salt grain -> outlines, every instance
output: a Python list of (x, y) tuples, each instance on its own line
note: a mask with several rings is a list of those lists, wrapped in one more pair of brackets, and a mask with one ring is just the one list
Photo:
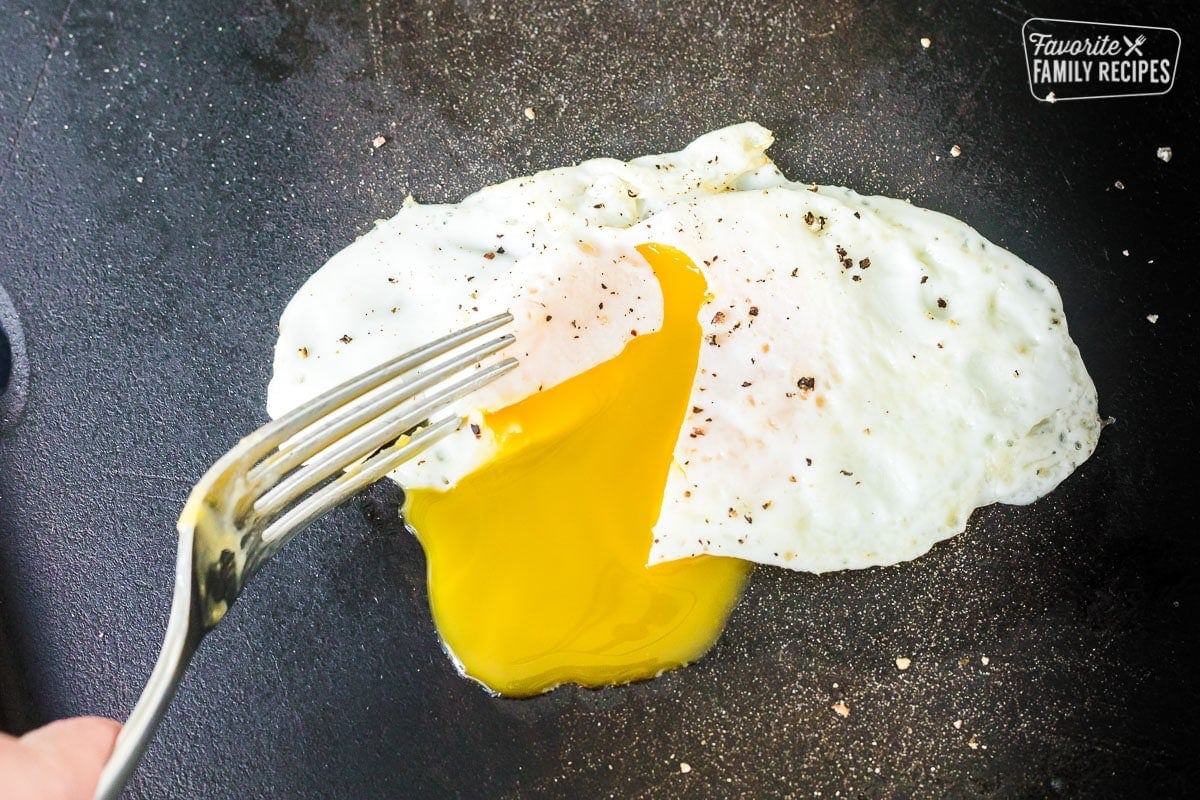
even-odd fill
[(895, 660), (895, 664), (898, 670), (904, 671), (908, 669), (911, 665), (911, 659), (904, 657), (897, 657)]
[(1157, 157), (1164, 162), (1169, 162), (1173, 155), (1172, 147), (1158, 147), (1156, 153)]
[(956, 158), (960, 156), (962, 151), (959, 145), (956, 144), (951, 147), (949, 152), (951, 156)]

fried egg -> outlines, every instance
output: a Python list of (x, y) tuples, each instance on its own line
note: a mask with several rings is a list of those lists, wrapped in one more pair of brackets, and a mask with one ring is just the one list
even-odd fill
[(471, 423), (392, 475), (407, 490), (404, 514), (427, 551), (431, 609), (446, 647), (464, 673), (504, 694), (528, 695), (567, 681), (598, 686), (648, 677), (699, 658), (717, 637), (753, 562), (813, 572), (891, 564), (919, 556), (937, 542), (964, 530), (973, 509), (995, 502), (1028, 503), (1050, 491), (1094, 450), (1101, 426), (1095, 389), (1068, 332), (1061, 299), (1051, 279), (956, 219), (900, 201), (788, 181), (765, 154), (772, 135), (752, 122), (708, 133), (677, 153), (621, 161), (597, 159), (488, 187), (456, 204), (407, 206), (337, 255), (306, 282), (283, 313), (267, 409), (274, 416), (390, 357), (497, 312), (513, 312), (520, 367), (456, 408)]

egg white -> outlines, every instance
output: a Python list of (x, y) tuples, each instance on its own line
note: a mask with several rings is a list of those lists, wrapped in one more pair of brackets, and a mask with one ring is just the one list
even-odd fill
[[(656, 331), (662, 324), (662, 290), (634, 246), (650, 241), (673, 245), (688, 254), (706, 275), (710, 298), (699, 313), (704, 335), (687, 417), (679, 435), (649, 558), (651, 564), (709, 552), (811, 571), (889, 564), (919, 556), (937, 541), (962, 531), (973, 508), (995, 502), (1028, 503), (1050, 491), (1095, 449), (1100, 428), (1095, 388), (1067, 331), (1060, 295), (1049, 278), (957, 220), (901, 201), (788, 182), (764, 154), (772, 135), (752, 122), (707, 133), (680, 152), (625, 161), (598, 159), (485, 188), (455, 205), (410, 205), (334, 257), (305, 284), (283, 313), (267, 409), (275, 417), (324, 389), (424, 341), (505, 309), (514, 312), (520, 368), (458, 407), (474, 420), (618, 355), (630, 338)], [(496, 442), (464, 429), (392, 476), (404, 486), (446, 488), (495, 455)]]

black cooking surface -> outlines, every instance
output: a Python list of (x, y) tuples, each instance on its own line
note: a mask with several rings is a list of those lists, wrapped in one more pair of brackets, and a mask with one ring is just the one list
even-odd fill
[[(1095, 456), (1050, 496), (1029, 507), (980, 510), (965, 534), (900, 567), (816, 576), (760, 568), (719, 645), (698, 664), (647, 683), (596, 692), (567, 688), (527, 701), (495, 700), (452, 672), (429, 622), (421, 550), (395, 521), (397, 490), (381, 485), (303, 534), (258, 576), (222, 626), (205, 641), (130, 790), (130, 797), (957, 797), (1184, 797), (1197, 778), (1194, 662), (1197, 552), (1196, 93), (1194, 4), (1083, 4), (844, 2), (743, 7), (742, 3), (461, 3), (35, 0), (0, 5), (0, 277), (22, 319), (31, 372), (22, 423), (0, 434), (0, 687), (10, 728), (86, 712), (125, 717), (147, 677), (165, 626), (174, 562), (174, 523), (189, 487), (224, 450), (261, 422), (277, 319), (288, 297), (324, 260), (412, 195), (423, 201), (450, 201), (504, 178), (601, 155), (624, 157), (679, 148), (706, 129), (753, 118), (776, 132), (772, 154), (790, 177), (895, 196), (960, 217), (1058, 282), (1072, 332), (1099, 389), (1102, 414), (1114, 416)], [(1020, 28), (1033, 15), (1176, 27), (1183, 34), (1182, 68), (1174, 90), (1162, 97), (1040, 104), (1028, 92)], [(840, 698), (852, 711), (845, 720), (830, 709)]]

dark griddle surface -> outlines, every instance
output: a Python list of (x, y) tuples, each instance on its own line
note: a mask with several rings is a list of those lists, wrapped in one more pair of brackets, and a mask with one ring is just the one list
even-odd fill
[[(600, 155), (626, 157), (680, 147), (708, 128), (753, 118), (776, 131), (774, 157), (791, 177), (901, 197), (961, 217), (1059, 282), (1072, 332), (1099, 388), (1102, 414), (1115, 416), (1095, 456), (1051, 496), (1030, 507), (981, 510), (964, 535), (901, 567), (819, 576), (760, 569), (717, 648), (699, 664), (646, 684), (595, 692), (568, 688), (524, 702), (494, 700), (456, 676), (439, 649), (427, 613), (420, 549), (395, 523), (396, 491), (382, 486), (321, 522), (268, 567), (200, 652), (131, 789), (131, 797), (911, 797), (1182, 797), (1197, 779), (1194, 664), (1197, 557), (1196, 92), (1194, 5), (985, 4), (876, 2), (759, 6), (712, 2), (455, 4), (367, 2), (31, 0), (0, 7), (0, 278), (22, 315), (33, 372), (24, 423), (0, 436), (0, 609), (22, 696), (11, 725), (88, 712), (124, 717), (147, 676), (165, 625), (174, 559), (174, 522), (191, 483), (235, 440), (261, 422), (277, 316), (303, 279), (411, 192), (421, 201), (448, 201), (507, 177)], [(1181, 76), (1167, 97), (1042, 105), (1029, 96), (1020, 42), (1020, 24), (1031, 14), (1179, 27), (1184, 41)], [(853, 711), (843, 720), (829, 709), (841, 697)], [(1170, 164), (1154, 157), (1159, 145), (1174, 146)]]

